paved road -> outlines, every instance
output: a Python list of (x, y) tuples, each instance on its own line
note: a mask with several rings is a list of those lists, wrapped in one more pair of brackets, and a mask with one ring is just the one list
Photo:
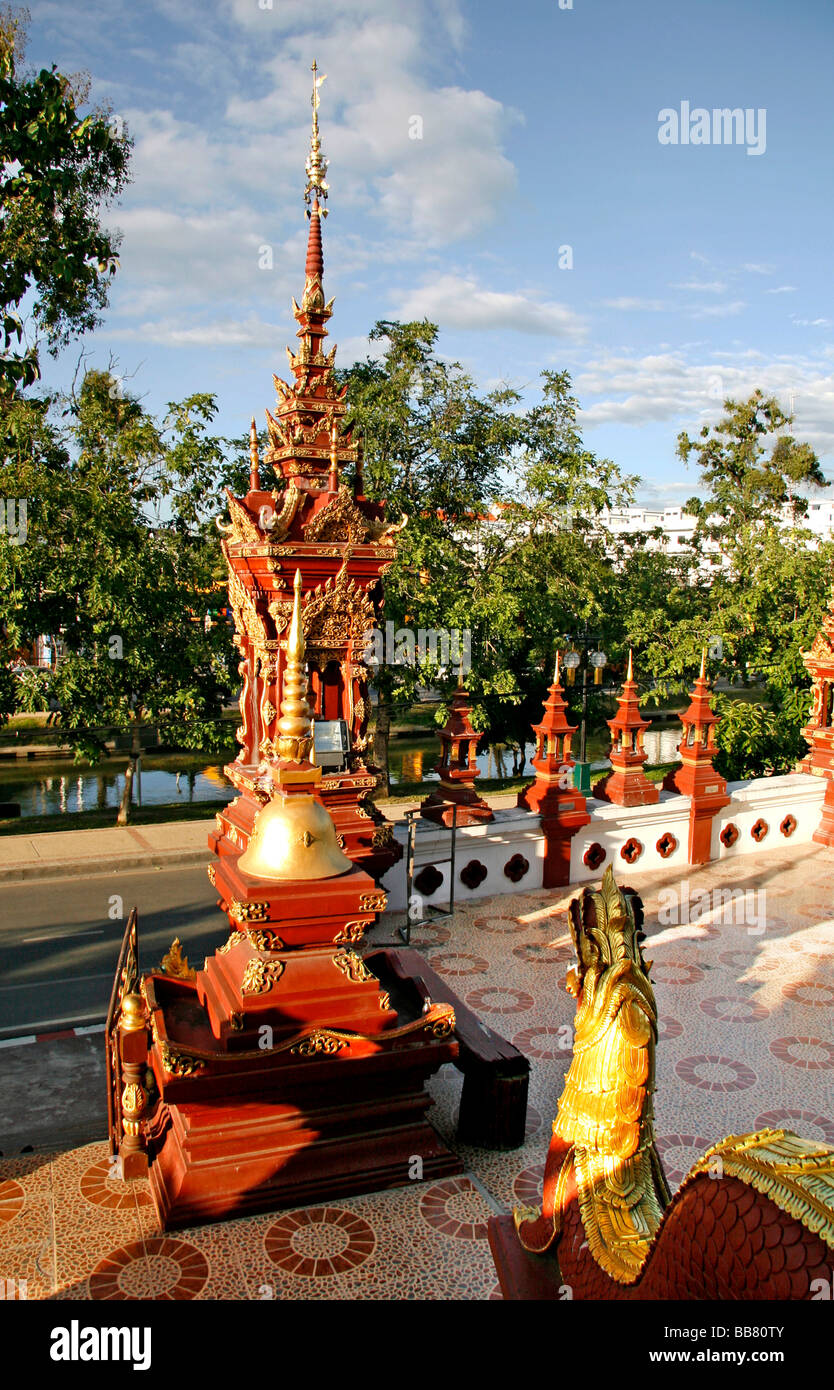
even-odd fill
[(104, 1021), (126, 917), (133, 904), (139, 908), (140, 965), (145, 969), (158, 962), (177, 935), (191, 963), (201, 966), (204, 956), (221, 944), (228, 932), (226, 920), (216, 908), (216, 893), (207, 879), (205, 867), (181, 867), (168, 869), (150, 869), (0, 885), (0, 1038)]

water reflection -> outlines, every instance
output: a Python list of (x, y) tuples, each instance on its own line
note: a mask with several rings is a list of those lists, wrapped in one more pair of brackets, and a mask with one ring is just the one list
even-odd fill
[[(21, 806), (21, 817), (57, 815), (95, 809), (117, 808), (121, 802), (125, 778), (124, 763), (115, 766), (69, 772), (45, 772), (34, 768), (2, 770), (0, 774), (0, 800), (16, 802)], [(233, 789), (224, 776), (222, 764), (176, 770), (142, 766), (141, 777), (134, 778), (134, 802), (145, 807), (178, 802), (189, 803), (230, 799)]]
[[(69, 771), (53, 766), (0, 767), (0, 800), (20, 803), (22, 817), (45, 816), (92, 809), (115, 809), (120, 804), (124, 787), (125, 763), (103, 763), (94, 769)], [(144, 806), (230, 800), (233, 792), (220, 763), (183, 765), (183, 760), (158, 758), (149, 765), (144, 759), (140, 778), (134, 779), (134, 800)], [(392, 785), (438, 780), (432, 769), (439, 755), (440, 744), (435, 736), (417, 740), (391, 740), (389, 756)], [(533, 777), (530, 760), (535, 750), (532, 742), (525, 747), (526, 760), (522, 773), (519, 755), (506, 745), (487, 746), (476, 758), (481, 775), (488, 778), (512, 778), (517, 767), (524, 777)], [(681, 733), (679, 725), (649, 730), (644, 738), (649, 764), (675, 762)], [(589, 742), (588, 755), (595, 770), (607, 766), (608, 739), (596, 734)]]

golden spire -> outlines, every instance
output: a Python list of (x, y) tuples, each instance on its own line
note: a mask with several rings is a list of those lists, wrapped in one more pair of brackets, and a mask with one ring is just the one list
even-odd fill
[(626, 678), (626, 682), (633, 682), (634, 678), (633, 673), (633, 652), (630, 647), (629, 654), (628, 668)]
[(702, 657), (699, 678), (701, 680), (705, 680), (706, 676), (706, 656), (707, 654), (705, 646), (702, 650)]
[(317, 64), (314, 59), (311, 70), (313, 74), (312, 106), (313, 110), (310, 152), (306, 165), (308, 181), (305, 191), (305, 200), (308, 205), (307, 217), (311, 217), (312, 211), (320, 211), (326, 218), (327, 208), (319, 208), (319, 200), (323, 201), (327, 199), (329, 187), (325, 178), (329, 161), (322, 156), (318, 122), (319, 88), (326, 78), (326, 74), (317, 77)]
[(338, 450), (338, 427), (334, 419), (331, 429), (330, 440), (330, 465), (329, 488), (332, 493), (338, 490), (339, 465)]
[(301, 616), (301, 569), (296, 569), (294, 584), (294, 597), (292, 617), (286, 644), (287, 665), (284, 672), (281, 717), (277, 725), (276, 749), (279, 759), (298, 763), (306, 761), (312, 744), (312, 726), (311, 713), (306, 697), (308, 682), (304, 666), (305, 646)]
[(558, 685), (560, 677), (560, 660), (561, 654), (559, 650), (557, 649), (555, 661), (553, 685)]

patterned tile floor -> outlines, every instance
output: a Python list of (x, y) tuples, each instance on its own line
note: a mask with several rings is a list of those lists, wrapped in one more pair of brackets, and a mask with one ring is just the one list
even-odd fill
[[(146, 1182), (125, 1185), (111, 1178), (104, 1142), (61, 1153), (24, 1155), (0, 1161), (0, 1279), (25, 1281), (28, 1298), (157, 1299), (486, 1299), (500, 1297), (485, 1235), (489, 1215), (538, 1198), (550, 1125), (570, 1055), (573, 1002), (562, 986), (571, 955), (564, 909), (575, 890), (514, 894), (460, 906), (453, 921), (420, 930), (412, 941), (477, 1014), (523, 1050), (532, 1063), (527, 1137), (523, 1148), (505, 1154), (458, 1146), (466, 1170), (461, 1177), (165, 1235), (159, 1229)], [(661, 1023), (656, 1104), (658, 1142), (673, 1186), (707, 1145), (725, 1134), (773, 1124), (834, 1144), (834, 851), (804, 846), (710, 865), (687, 876), (622, 874), (643, 895)], [(462, 1078), (449, 1066), (431, 1082), (433, 1124), (452, 1142)]]

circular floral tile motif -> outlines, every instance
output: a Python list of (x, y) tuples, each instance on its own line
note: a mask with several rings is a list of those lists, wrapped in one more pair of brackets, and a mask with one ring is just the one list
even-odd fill
[(209, 1265), (203, 1253), (194, 1246), (175, 1237), (161, 1236), (131, 1243), (112, 1252), (100, 1261), (89, 1277), (89, 1295), (92, 1300), (192, 1300), (204, 1288), (209, 1276)]
[(791, 949), (813, 960), (830, 961), (834, 958), (834, 940), (809, 938), (806, 936), (795, 939), (790, 942)]
[(658, 1019), (658, 1035), (659, 1041), (671, 1040), (681, 1035), (684, 1031), (683, 1026), (680, 1021), (671, 1016), (660, 1015)]
[(715, 1141), (688, 1134), (673, 1134), (666, 1136), (658, 1137), (656, 1143), (669, 1183), (679, 1184), (695, 1162)]
[(528, 1103), (525, 1130), (525, 1139), (529, 1138), (540, 1131), (542, 1124), (542, 1118), (540, 1113), (534, 1105)]
[(541, 943), (529, 943), (512, 949), (512, 954), (517, 958), (527, 963), (555, 965), (560, 965), (564, 966), (573, 954), (571, 949), (567, 944), (555, 946)]
[(80, 1190), (83, 1197), (93, 1205), (113, 1209), (129, 1209), (133, 1207), (135, 1199), (142, 1207), (151, 1204), (152, 1198), (147, 1189), (139, 1187), (134, 1183), (126, 1183), (120, 1179), (111, 1178), (111, 1167), (109, 1159), (105, 1158), (89, 1167), (82, 1175), (80, 1181)]
[(818, 1038), (803, 1036), (790, 1036), (773, 1040), (770, 1044), (770, 1050), (777, 1059), (797, 1068), (809, 1070), (834, 1069), (834, 1045)]
[(519, 1204), (531, 1206), (541, 1206), (543, 1181), (545, 1170), (545, 1163), (524, 1168), (515, 1178), (513, 1184), (513, 1194)]
[(462, 1177), (449, 1179), (434, 1185), (423, 1194), (420, 1201), (420, 1215), (427, 1224), (456, 1239), (469, 1240), (487, 1239), (487, 1221), (492, 1213), (484, 1197), (469, 1179)]
[(756, 961), (755, 948), (751, 942), (750, 948), (745, 950), (740, 948), (730, 950), (719, 953), (718, 960), (734, 970), (743, 970), (751, 967), (754, 963), (761, 964)]
[(264, 1237), (265, 1250), (271, 1261), (286, 1271), (297, 1276), (317, 1278), (342, 1274), (364, 1263), (372, 1254), (376, 1245), (376, 1237), (373, 1229), (364, 1219), (343, 1208), (327, 1206), (302, 1210), (286, 1214), (271, 1226)]
[(495, 934), (511, 934), (523, 930), (528, 924), (515, 917), (499, 916), (481, 917), (474, 919), (473, 926), (480, 930)]
[(700, 1055), (679, 1060), (675, 1067), (675, 1071), (686, 1083), (701, 1089), (717, 1092), (732, 1092), (746, 1089), (755, 1084), (757, 1078), (753, 1070), (740, 1061), (715, 1055)]
[(9, 1179), (0, 1183), (0, 1224), (11, 1222), (19, 1214), (25, 1203), (25, 1191), (21, 1184), (14, 1180)]
[(449, 943), (451, 936), (450, 930), (440, 925), (428, 924), (423, 924), (416, 929), (411, 939), (411, 945), (422, 948), (428, 948)]
[(654, 962), (651, 972), (652, 979), (662, 983), (677, 985), (688, 985), (696, 983), (703, 979), (703, 972), (697, 966), (677, 961)]
[(432, 968), (444, 975), (455, 976), (468, 976), (486, 973), (489, 967), (487, 960), (469, 953), (446, 952), (432, 958)]
[(764, 957), (757, 953), (758, 948), (751, 940), (751, 946), (747, 949), (738, 948), (720, 953), (718, 958), (720, 962), (730, 967), (734, 970), (747, 970), (755, 967), (757, 973), (770, 973), (784, 970), (785, 964), (783, 957), (772, 954)]
[(834, 986), (812, 982), (798, 982), (782, 985), (782, 993), (784, 997), (800, 1003), (817, 1007), (830, 1007), (834, 1005)]
[(769, 1015), (769, 1010), (754, 1000), (740, 996), (712, 996), (699, 1001), (699, 1009), (710, 1017), (726, 1023), (744, 1023), (765, 1020)]
[(756, 1118), (755, 1125), (757, 1129), (766, 1127), (790, 1129), (804, 1137), (817, 1140), (834, 1147), (834, 1120), (807, 1110), (786, 1108), (762, 1113)]
[(573, 1029), (568, 1023), (558, 1027), (546, 1026), (529, 1027), (514, 1036), (513, 1045), (526, 1055), (544, 1060), (569, 1059), (573, 1047), (574, 1037)]
[(483, 1012), (502, 1015), (509, 1015), (528, 1011), (534, 1007), (535, 1001), (530, 994), (514, 988), (498, 987), (488, 987), (470, 992), (466, 997), (466, 1004), (476, 1012)]

